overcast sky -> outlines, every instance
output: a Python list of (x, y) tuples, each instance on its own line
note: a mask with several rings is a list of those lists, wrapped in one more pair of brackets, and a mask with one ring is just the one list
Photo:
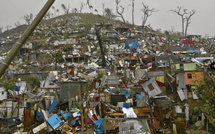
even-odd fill
[[(140, 10), (142, 7), (142, 1), (151, 8), (154, 8), (160, 11), (155, 13), (148, 19), (147, 24), (150, 24), (153, 29), (157, 29), (168, 30), (174, 29), (174, 31), (181, 31), (181, 18), (177, 15), (169, 11), (171, 9), (176, 9), (177, 6), (188, 9), (188, 11), (195, 10), (196, 12), (194, 16), (192, 16), (191, 21), (190, 27), (188, 29), (189, 34), (199, 34), (203, 36), (208, 35), (211, 37), (215, 36), (215, 19), (214, 15), (215, 11), (214, 4), (215, 6), (215, 0), (135, 0), (135, 24), (141, 25), (142, 17), (143, 15)], [(7, 25), (14, 27), (15, 22), (19, 21), (22, 25), (26, 22), (21, 18), (25, 15), (32, 13), (35, 15), (37, 14), (46, 2), (46, 0), (0, 0), (0, 26), (4, 27), (4, 31)], [(89, 0), (94, 9), (98, 10), (99, 14), (102, 14), (102, 3), (105, 3), (105, 8), (111, 8), (115, 14), (116, 12), (116, 8), (115, 0)], [(80, 3), (82, 2), (86, 3), (87, 0), (55, 0), (55, 3), (53, 5), (55, 9), (59, 9), (61, 15), (63, 11), (60, 4), (65, 4), (66, 6), (70, 5), (70, 9), (75, 8), (80, 9)], [(132, 9), (131, 4), (132, 0), (121, 0), (121, 4), (125, 9), (124, 16), (127, 21), (131, 22), (131, 13)], [(88, 7), (85, 6), (82, 12), (91, 12)], [(50, 11), (53, 12), (53, 8), (50, 8)]]

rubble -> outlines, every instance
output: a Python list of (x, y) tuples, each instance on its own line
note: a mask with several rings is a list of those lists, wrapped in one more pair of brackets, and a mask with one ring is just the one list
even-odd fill
[[(26, 50), (26, 52), (20, 53), (11, 64), (1, 81), (0, 90), (0, 132), (6, 132), (14, 128), (13, 133), (23, 132), (39, 134), (51, 132), (60, 133), (94, 133), (98, 134), (115, 133), (140, 133), (144, 134), (167, 133), (183, 134), (184, 133), (194, 133), (191, 127), (193, 125), (202, 131), (207, 131), (210, 123), (205, 112), (201, 115), (202, 121), (192, 118), (195, 105), (190, 103), (199, 99), (192, 90), (193, 86), (199, 84), (192, 81), (199, 80), (204, 80), (203, 74), (207, 70), (214, 69), (209, 66), (214, 62), (214, 56), (207, 51), (207, 42), (202, 43), (199, 39), (192, 41), (185, 39), (183, 41), (170, 39), (168, 41), (164, 35), (159, 35), (144, 31), (144, 28), (132, 33), (128, 32), (133, 28), (123, 27), (112, 28), (110, 31), (103, 31), (102, 35), (106, 36), (106, 41), (103, 42), (105, 46), (105, 57), (106, 67), (102, 67), (98, 44), (94, 29), (97, 25), (93, 25), (89, 31), (83, 31), (86, 27), (78, 20), (82, 18), (71, 16), (66, 18), (58, 19), (50, 24), (42, 23), (34, 32), (31, 38), (26, 43), (21, 50)], [(73, 22), (84, 27), (79, 29), (69, 27)], [(84, 37), (77, 36), (80, 33), (86, 33)], [(45, 49), (36, 49), (35, 47), (40, 45)], [(1, 64), (5, 54), (1, 53)], [(66, 34), (66, 30), (70, 30), (72, 34)], [(40, 36), (42, 33), (45, 37)]]

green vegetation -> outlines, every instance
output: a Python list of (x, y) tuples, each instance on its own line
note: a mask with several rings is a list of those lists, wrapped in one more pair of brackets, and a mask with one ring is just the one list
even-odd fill
[(10, 90), (14, 90), (16, 88), (15, 84), (17, 81), (17, 77), (12, 78), (11, 79), (5, 78), (1, 79), (0, 84), (0, 86), (4, 87), (6, 91)]
[(198, 80), (194, 81), (199, 83), (198, 85), (193, 87), (192, 89), (196, 95), (197, 95), (199, 99), (197, 101), (198, 106), (193, 109), (196, 111), (200, 110), (199, 111), (204, 113), (208, 115), (208, 119), (211, 120), (213, 125), (215, 125), (215, 105), (214, 100), (215, 96), (214, 91), (215, 93), (215, 77), (214, 73), (208, 72), (207, 72), (204, 77), (204, 81), (202, 80)]
[(97, 79), (101, 79), (105, 74), (104, 72), (98, 72), (98, 74)]
[(33, 89), (39, 87), (40, 87), (40, 83), (39, 79), (35, 76), (24, 76), (26, 77), (22, 77), (21, 80), (25, 81), (30, 85), (31, 89)]

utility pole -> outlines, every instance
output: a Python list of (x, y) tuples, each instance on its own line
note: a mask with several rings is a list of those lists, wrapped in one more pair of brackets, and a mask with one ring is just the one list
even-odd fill
[(11, 49), (9, 53), (3, 62), (1, 62), (0, 67), (0, 79), (11, 62), (17, 54), (22, 46), (37, 26), (45, 15), (49, 9), (55, 1), (56, 0), (48, 0), (44, 6), (40, 11), (33, 21), (28, 27), (23, 34), (19, 39), (14, 45), (12, 49)]

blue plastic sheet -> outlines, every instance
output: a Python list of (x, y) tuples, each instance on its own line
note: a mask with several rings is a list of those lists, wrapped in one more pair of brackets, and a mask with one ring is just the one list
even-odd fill
[(54, 114), (54, 115), (50, 117), (47, 121), (52, 127), (54, 129), (58, 129), (56, 128), (60, 127), (60, 124), (62, 121), (57, 114)]
[(129, 103), (123, 103), (123, 107), (128, 108), (129, 108)]
[(109, 93), (114, 94), (114, 92), (113, 91), (109, 91)]
[(190, 57), (186, 57), (186, 60), (190, 60), (191, 58)]
[(93, 124), (95, 128), (96, 134), (103, 134), (104, 132), (104, 128), (102, 124), (104, 120), (104, 118), (100, 118), (100, 119), (93, 123)]
[(70, 117), (70, 114), (68, 113), (64, 113), (63, 116), (66, 120)]
[(138, 46), (138, 42), (126, 42), (126, 48), (129, 49), (136, 49)]
[(74, 126), (72, 127), (76, 127), (80, 125), (79, 122), (79, 118), (77, 117), (78, 118), (74, 118), (71, 120), (71, 124)]
[(57, 105), (59, 102), (59, 101), (55, 99), (48, 110), (49, 115)]
[(130, 97), (130, 93), (129, 95), (128, 90), (126, 90), (120, 93), (121, 94), (125, 94), (127, 99), (128, 98)]
[(39, 120), (43, 122), (44, 122), (44, 120), (42, 112), (37, 112), (38, 117), (39, 115)]
[(127, 100), (130, 96), (130, 94), (127, 94), (126, 96)]
[(143, 95), (137, 94), (136, 95), (136, 99), (139, 99), (143, 97)]
[(20, 88), (22, 87), (18, 86), (15, 88), (15, 91), (20, 91)]
[(187, 50), (186, 53), (201, 53), (200, 50)]
[(130, 37), (130, 33), (127, 33), (126, 37)]
[(37, 74), (37, 78), (40, 79), (41, 77), (41, 75), (39, 74)]

